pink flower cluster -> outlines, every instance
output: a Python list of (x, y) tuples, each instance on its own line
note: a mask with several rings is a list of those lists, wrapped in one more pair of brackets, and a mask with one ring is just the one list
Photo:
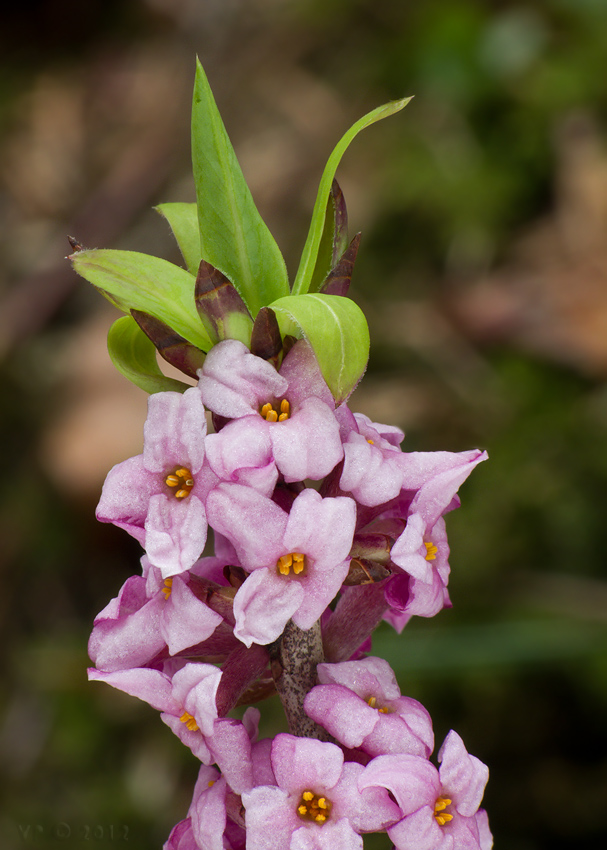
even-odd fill
[[(484, 811), (479, 809), (488, 769), (467, 752), (457, 733), (450, 732), (438, 753), (439, 769), (429, 759), (435, 745), (430, 717), (421, 704), (401, 694), (393, 673), (383, 659), (363, 656), (373, 631), (383, 617), (400, 632), (412, 615), (431, 617), (448, 605), (449, 552), (443, 515), (459, 505), (457, 491), (485, 452), (402, 452), (403, 432), (336, 405), (307, 342), (296, 342), (277, 369), (235, 340), (223, 340), (208, 353), (197, 385), (183, 393), (158, 393), (150, 397), (142, 454), (115, 466), (108, 475), (97, 511), (98, 518), (126, 529), (143, 546), (142, 574), (131, 577), (96, 619), (88, 648), (94, 665), (88, 675), (147, 701), (202, 763), (188, 817), (173, 829), (165, 850), (354, 850), (361, 847), (363, 833), (386, 831), (397, 850), (490, 850), (492, 840)], [(258, 701), (274, 691), (280, 644), (287, 628), (319, 631), (324, 659), (301, 699), (302, 709), (317, 735), (278, 734), (274, 739), (257, 740), (258, 709), (249, 707), (240, 721), (228, 715), (237, 706)], [(208, 431), (207, 414), (213, 419), (214, 433)]]

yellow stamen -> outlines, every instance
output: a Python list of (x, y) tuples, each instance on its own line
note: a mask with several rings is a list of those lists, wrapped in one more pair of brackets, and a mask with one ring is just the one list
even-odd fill
[(292, 557), (293, 559), (293, 572), (296, 574), (300, 574), (304, 570), (305, 564), (305, 556), (300, 553), (293, 553)]
[(438, 554), (438, 547), (434, 544), (429, 541), (424, 543), (428, 554), (424, 557), (428, 561), (433, 561), (436, 557), (437, 552)]
[(183, 712), (185, 713), (179, 718), (181, 722), (185, 723), (186, 727), (189, 731), (198, 731), (199, 727), (195, 719), (192, 715), (187, 712)]
[(442, 827), (453, 819), (453, 815), (444, 811), (452, 802), (452, 800), (445, 797), (439, 796), (435, 803), (434, 816), (438, 824)]
[(388, 713), (389, 709), (386, 707), (378, 707), (377, 704), (377, 700), (375, 696), (368, 697), (367, 704), (372, 708), (377, 708), (379, 713)]
[(367, 438), (367, 442), (371, 445), (374, 445), (374, 440), (370, 438)]
[(171, 577), (164, 580), (164, 586), (161, 592), (165, 599), (169, 599), (172, 590), (173, 578)]
[(269, 422), (285, 421), (290, 415), (290, 402), (286, 399), (282, 399), (276, 410), (270, 402), (265, 403), (260, 410), (260, 415)]
[(278, 574), (285, 576), (289, 576), (292, 570), (295, 575), (299, 575), (305, 570), (306, 564), (305, 555), (300, 553), (290, 553), (280, 557), (278, 560), (276, 565)]
[(322, 825), (328, 820), (332, 807), (332, 802), (323, 796), (317, 795), (312, 790), (307, 790), (303, 792), (296, 810), (300, 818)]
[(209, 788), (210, 788), (215, 784), (216, 780), (209, 780), (208, 783), (207, 782)]
[(179, 500), (186, 498), (190, 493), (195, 483), (192, 473), (187, 467), (179, 467), (167, 474), (164, 480), (167, 486), (175, 490), (173, 494)]

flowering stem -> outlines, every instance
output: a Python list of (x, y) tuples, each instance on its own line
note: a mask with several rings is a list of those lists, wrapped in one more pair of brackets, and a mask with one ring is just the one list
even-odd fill
[(270, 649), (271, 660), (271, 668), (277, 691), (280, 696), (291, 733), (300, 737), (307, 737), (325, 741), (330, 740), (328, 733), (305, 714), (303, 706), (305, 696), (317, 683), (316, 666), (324, 660), (320, 621), (307, 631), (300, 630), (290, 619), (282, 635)]

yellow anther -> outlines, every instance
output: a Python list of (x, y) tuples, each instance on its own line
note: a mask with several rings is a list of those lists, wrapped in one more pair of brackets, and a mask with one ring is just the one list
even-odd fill
[(290, 402), (286, 399), (282, 399), (279, 406), (278, 404), (276, 410), (270, 402), (265, 403), (260, 410), (260, 415), (269, 422), (285, 421), (290, 415)]
[(180, 721), (184, 723), (189, 731), (198, 731), (199, 727), (195, 719), (192, 715), (187, 712), (183, 712), (185, 713), (180, 717)]
[(161, 591), (161, 592), (165, 599), (169, 599), (172, 590), (173, 578), (171, 577), (164, 580), (164, 586)]
[(317, 795), (312, 790), (305, 790), (302, 794), (296, 810), (299, 817), (305, 820), (311, 821), (321, 825), (325, 823), (329, 817), (332, 807), (332, 802), (325, 797)]
[(435, 803), (434, 816), (438, 824), (442, 827), (453, 819), (453, 815), (443, 811), (452, 803), (451, 799), (439, 796)]
[(433, 561), (436, 557), (437, 552), (438, 554), (438, 547), (434, 544), (429, 541), (424, 543), (427, 551), (425, 558), (428, 561)]
[(285, 555), (280, 557), (277, 563), (277, 568), (279, 573), (286, 576), (289, 575), (292, 562), (292, 555)]
[(185, 467), (179, 467), (166, 475), (164, 481), (171, 488), (176, 489), (173, 495), (180, 500), (186, 498), (190, 493), (195, 483), (191, 470)]
[(209, 780), (207, 784), (210, 789), (214, 784), (215, 784), (216, 780)]
[(386, 707), (381, 707), (377, 706), (377, 699), (374, 695), (368, 698), (367, 703), (371, 708), (377, 708), (379, 713), (389, 713), (389, 709)]
[(373, 445), (375, 444), (373, 439), (369, 438), (367, 438), (367, 442), (371, 445)]
[(292, 570), (294, 574), (298, 575), (302, 573), (305, 569), (306, 564), (305, 555), (300, 553), (290, 553), (279, 557), (276, 565), (278, 574), (285, 576), (289, 576)]

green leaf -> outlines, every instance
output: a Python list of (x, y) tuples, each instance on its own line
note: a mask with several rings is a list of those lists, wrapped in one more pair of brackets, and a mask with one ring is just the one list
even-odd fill
[(142, 310), (160, 320), (198, 348), (206, 352), (212, 347), (212, 343), (200, 321), (194, 301), (195, 280), (190, 273), (165, 260), (137, 252), (101, 249), (80, 251), (70, 257), (76, 272), (102, 291), (118, 308), (127, 313), (132, 309)]
[(177, 203), (160, 204), (154, 208), (168, 221), (176, 239), (188, 269), (193, 275), (197, 274), (201, 258), (197, 207), (196, 203)]
[(312, 281), (316, 265), (327, 212), (327, 203), (333, 179), (342, 157), (349, 145), (359, 132), (370, 125), (399, 111), (411, 101), (410, 97), (384, 104), (361, 118), (347, 131), (335, 147), (328, 160), (321, 179), (306, 243), (303, 250), (299, 268), (292, 289), (292, 295), (300, 295), (308, 292)]
[(277, 298), (289, 294), (289, 288), (286, 267), (279, 248), (262, 219), (255, 205), (223, 123), (201, 64), (197, 61), (192, 114), (192, 153), (194, 177), (197, 195), (201, 256), (224, 274), (236, 286), (254, 318), (260, 308)]
[(367, 364), (370, 344), (368, 326), (364, 315), (358, 306), (351, 299), (340, 296), (308, 293), (303, 295), (282, 297), (268, 306), (275, 311), (282, 335), (290, 334), (307, 339), (315, 353), (322, 373), (337, 403), (344, 401), (350, 394), (364, 373)]
[(166, 377), (159, 368), (156, 357), (156, 350), (153, 344), (143, 332), (131, 316), (123, 316), (116, 320), (109, 330), (108, 337), (108, 349), (110, 357), (114, 365), (120, 373), (133, 383), (150, 394), (169, 390), (183, 392), (190, 386), (180, 381)]

